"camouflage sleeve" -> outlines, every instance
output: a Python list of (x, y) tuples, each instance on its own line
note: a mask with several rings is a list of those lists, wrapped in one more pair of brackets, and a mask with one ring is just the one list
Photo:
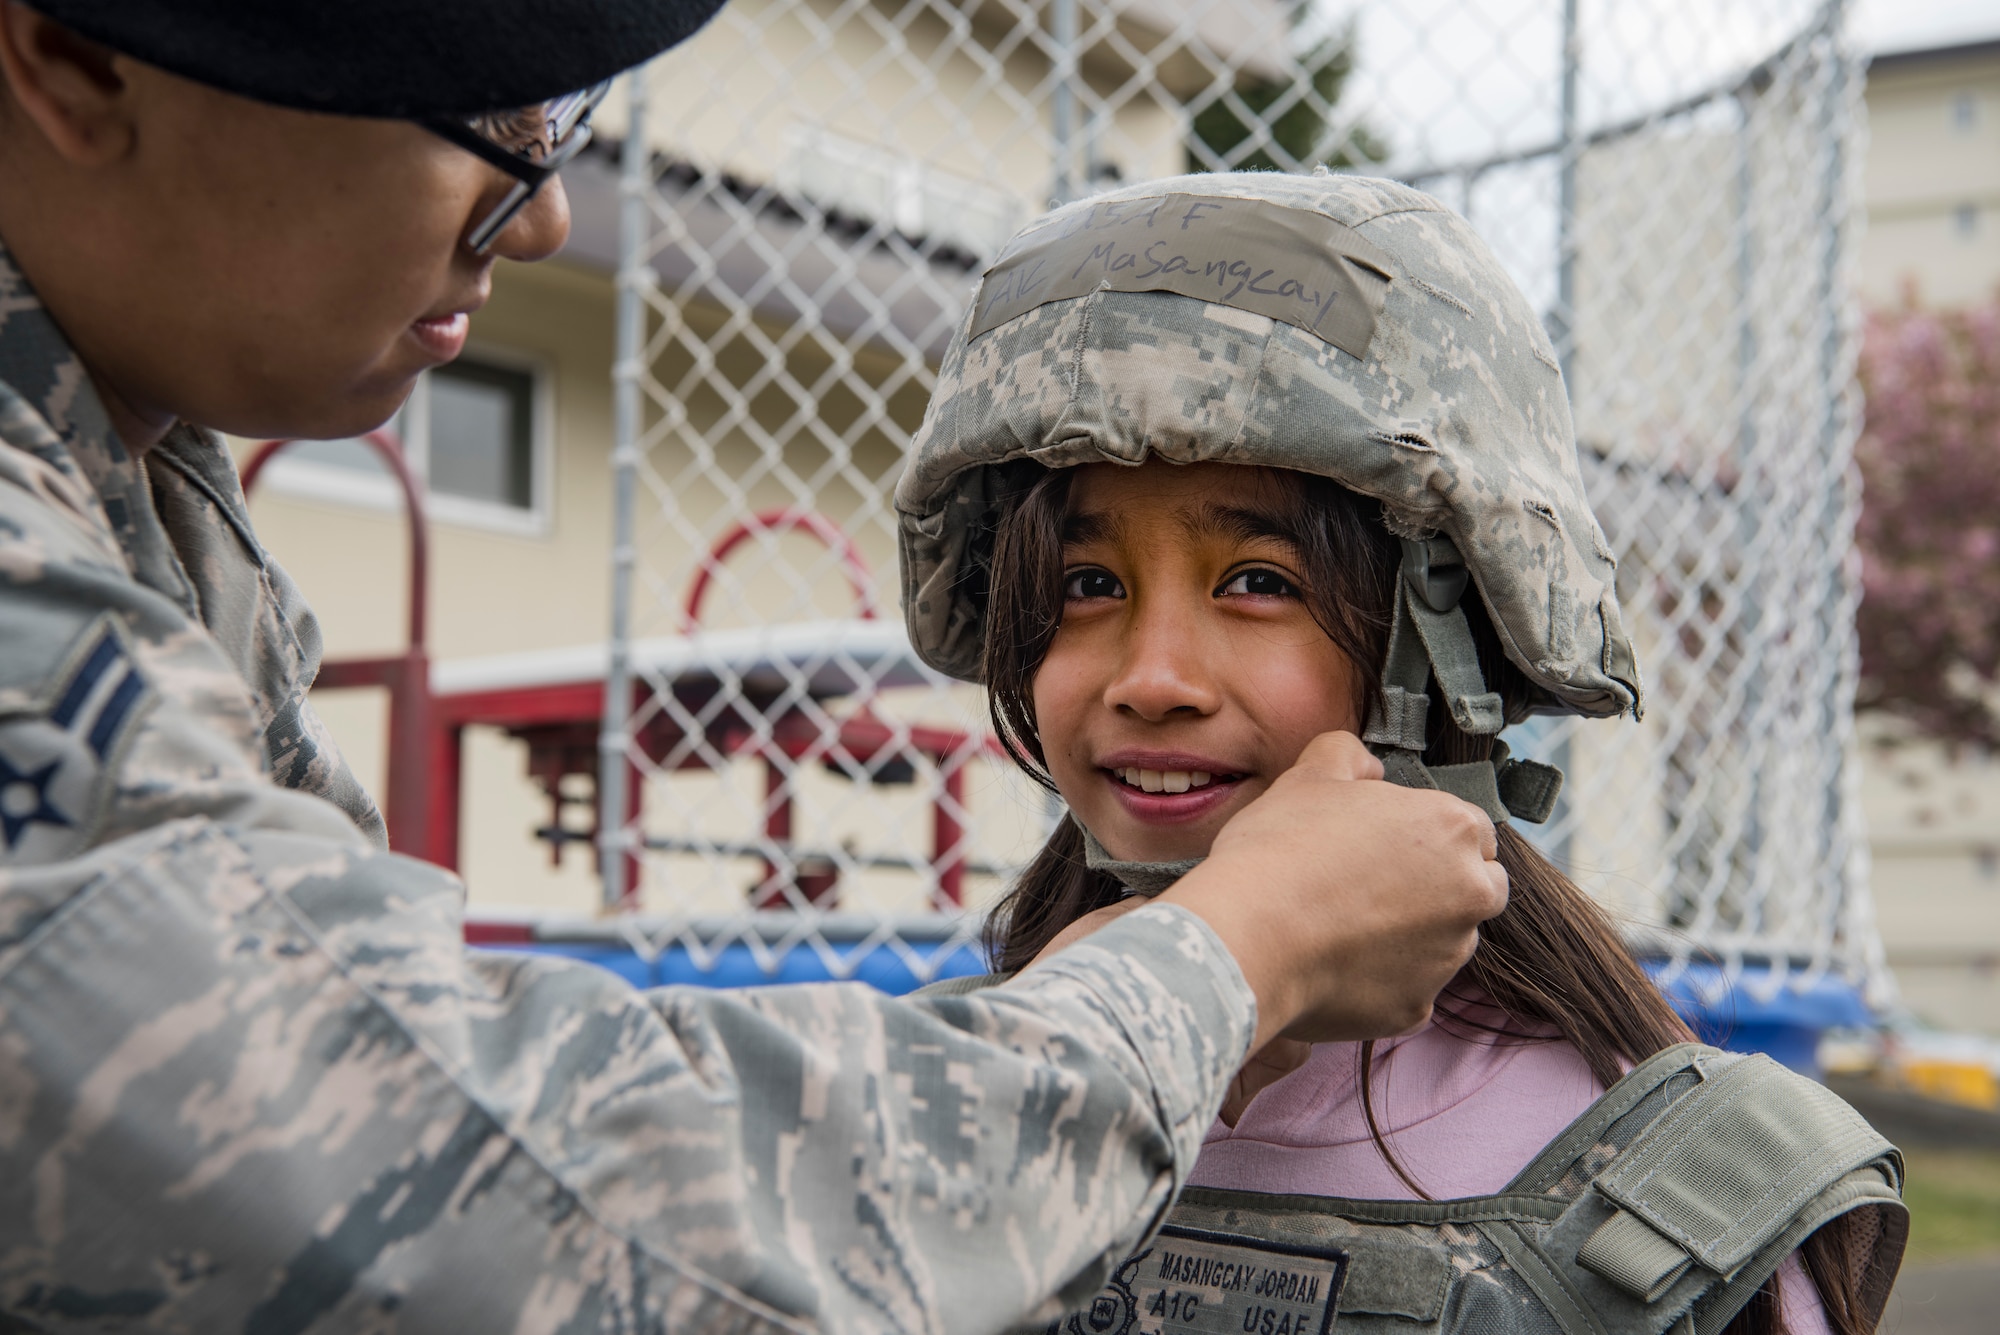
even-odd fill
[[(290, 784), (321, 796), (342, 810), (363, 836), (380, 849), (389, 847), (385, 820), (371, 793), (354, 776), (331, 733), (312, 704), (310, 696), (302, 695), (289, 709), (279, 711), (269, 730), (278, 739), (266, 752), (273, 755), (274, 782), (297, 781)], [(280, 772), (289, 767), (291, 774)]]
[[(897, 1003), (852, 987), (790, 987), (732, 995), (678, 988), (653, 997), (696, 1063), (727, 1054), (738, 1070), (755, 1070), (760, 1090), (720, 1083), (733, 1096), (735, 1180), (748, 1188), (728, 1212), (727, 1270), (777, 1282), (772, 1292), (813, 1293), (812, 1310), (828, 1329), (981, 1332), (1056, 1315), (1086, 1301), (1162, 1217), (1192, 1164), (1250, 1037), (1251, 1003), (1235, 964), (1204, 924), (1183, 910), (1157, 905), (1133, 914), (1005, 986), (973, 995)], [(720, 1239), (697, 1220), (681, 1224)]]
[[(0, 956), (0, 1308), (60, 1330), (116, 1314), (181, 1329), (996, 1331), (1089, 1294), (1166, 1208), (1248, 1040), (1251, 1006), (1235, 967), (1204, 927), (1176, 909), (1150, 908), (1007, 988), (979, 997), (905, 1003), (854, 985), (640, 995), (595, 966), (547, 957), (465, 954), (457, 888), (436, 868), (310, 835), (197, 821), (159, 827), (60, 868), (11, 874)], [(32, 923), (18, 911), (42, 897), (61, 901)]]
[(446, 872), (373, 849), (331, 804), (269, 783), (243, 686), (197, 624), (0, 485), (0, 955), (0, 1328), (312, 1331), (996, 1331), (1090, 1288), (1166, 1207), (1251, 1033), (1252, 1003), (1232, 960), (1192, 916), (1150, 908), (1014, 984), (979, 997), (903, 1003), (855, 986), (641, 995), (599, 968), (557, 958), (469, 954), (462, 948), (462, 889)]

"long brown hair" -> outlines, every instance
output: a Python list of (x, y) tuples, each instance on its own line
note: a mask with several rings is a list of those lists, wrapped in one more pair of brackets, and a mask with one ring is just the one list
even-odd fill
[[(1565, 1041), (1575, 1047), (1600, 1083), (1609, 1088), (1631, 1066), (1693, 1036), (1624, 945), (1604, 910), (1515, 830), (1499, 828), (1499, 859), (1510, 879), (1509, 907), (1483, 926), (1473, 958), (1440, 998), (1435, 1012), (1440, 1026), (1491, 1042)], [(1062, 532), (1073, 470), (1034, 467), (1012, 474), (994, 531), (977, 536), (992, 551), (983, 596), (986, 620), (983, 666), (995, 732), (1023, 772), (1053, 791), (1033, 709), (1033, 679), (1061, 622)], [(1262, 507), (1297, 548), (1307, 607), (1356, 670), (1364, 718), (1379, 697), (1400, 549), (1382, 521), (1379, 504), (1319, 476), (1271, 470)], [(984, 944), (995, 971), (1018, 971), (1077, 917), (1122, 898), (1122, 885), (1086, 865), (1081, 828), (1067, 815), (988, 919)], [(1863, 1254), (1852, 1218), (1843, 1216), (1816, 1232), (1800, 1250), (1836, 1335), (1870, 1335), (1859, 1287)], [(1506, 657), (1480, 598), (1467, 597), (1465, 607), (1488, 688), (1501, 693), (1510, 723), (1526, 717), (1529, 686), (1526, 676)], [(1495, 739), (1463, 733), (1452, 720), (1434, 681), (1428, 765), (1488, 759)], [(1776, 1275), (1729, 1325), (1726, 1335), (1782, 1335)], [(1393, 1171), (1419, 1196), (1430, 1198), (1389, 1149), (1373, 1114), (1373, 1044), (1361, 1045), (1360, 1085), (1364, 1115), (1377, 1148)], [(1498, 1010), (1498, 1023), (1475, 1017)]]

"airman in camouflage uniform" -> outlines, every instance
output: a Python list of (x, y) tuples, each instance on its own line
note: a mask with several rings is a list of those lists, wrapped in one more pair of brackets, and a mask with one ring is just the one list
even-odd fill
[(379, 1322), (499, 1329), (787, 1328), (979, 1329), (1089, 1275), (1163, 1210), (1249, 1037), (1249, 1000), (1227, 956), (1191, 915), (1174, 911), (1055, 961), (1006, 1000), (915, 1008), (853, 986), (640, 995), (588, 964), (461, 952), (462, 888), (447, 873), (385, 852), (378, 819), (304, 700), (320, 653), (315, 622), (255, 540), (223, 445), (184, 426), (137, 464), (108, 430), (90, 381), (10, 262), (4, 263), (0, 367), (0, 820), (0, 1307), (42, 1324), (137, 1316), (163, 1328), (356, 1329)]
[[(221, 438), (185, 421), (150, 438), (132, 386), (89, 350), (146, 323), (184, 332), (136, 349), (203, 372), (198, 328), (270, 358), (213, 406), (242, 420), (269, 409), (243, 403), (300, 360), (139, 284), (117, 293), (116, 319), (76, 295), (122, 255), (65, 255), (69, 222), (139, 248), (211, 206), (198, 181), (144, 216), (36, 217), (39, 204), (160, 143), (115, 120), (189, 98), (219, 135), (210, 93), (107, 57), (35, 13), (0, 0), (0, 146), (41, 176), (0, 200), (9, 250), (0, 252), (0, 1328), (309, 1331), (991, 1330), (1056, 1313), (1093, 1290), (1166, 1210), (1249, 1043), (1296, 1020), (1331, 1037), (1384, 1033), (1412, 1022), (1471, 947), (1470, 928), (1501, 905), (1474, 812), (1413, 876), (1426, 894), (1386, 893), (1384, 868), (1439, 811), (1382, 784), (1340, 783), (1376, 840), (1337, 842), (1341, 816), (1306, 822), (1342, 765), (1312, 764), (1265, 808), (1330, 859), (1251, 840), (1288, 864), (1342, 862), (1344, 884), (1239, 859), (1235, 880), (1262, 890), (1234, 908), (1226, 871), (1188, 878), (1209, 886), (1135, 914), (1001, 990), (912, 1004), (854, 985), (644, 994), (575, 961), (463, 951), (461, 885), (441, 870), (387, 853), (380, 820), (306, 701), (321, 655), (314, 618), (258, 542)], [(250, 95), (336, 97), (343, 76), (382, 97), (364, 46), (299, 56), (281, 29), (294, 8), (50, 2), (107, 42), (120, 30), (198, 83), (241, 21), (277, 63), (306, 62)], [(511, 182), (404, 126), (274, 114), (259, 130), (404, 155), (487, 212)], [(375, 23), (537, 32), (558, 10), (509, 1), (451, 5), (374, 6)], [(1341, 906), (1366, 892), (1420, 940), (1388, 976)], [(559, 7), (601, 49), (629, 15), (609, 1)], [(524, 213), (513, 249), (532, 259), (561, 243), (560, 212)], [(284, 224), (216, 214), (247, 246)], [(398, 61), (435, 48), (368, 31)], [(640, 24), (632, 60), (672, 39)], [(136, 112), (118, 98), (136, 81), (157, 102)], [(354, 206), (420, 209), (421, 196)], [(249, 188), (289, 162), (256, 162)], [(337, 181), (315, 203), (342, 206)]]

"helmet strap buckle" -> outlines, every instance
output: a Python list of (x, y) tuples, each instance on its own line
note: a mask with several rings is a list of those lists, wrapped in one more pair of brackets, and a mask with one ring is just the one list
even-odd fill
[(1438, 533), (1426, 539), (1400, 538), (1403, 553), (1402, 568), (1404, 580), (1423, 605), (1436, 613), (1448, 613), (1457, 608), (1470, 579), (1470, 574), (1456, 545), (1445, 535)]
[(1491, 759), (1465, 764), (1426, 767), (1421, 758), (1428, 745), (1429, 684), (1434, 675), (1455, 723), (1466, 733), (1491, 736), (1500, 732), (1506, 723), (1503, 699), (1487, 688), (1461, 601), (1471, 576), (1456, 545), (1442, 533), (1423, 539), (1402, 539), (1403, 558), (1380, 694), (1362, 738), (1383, 760), (1386, 778), (1401, 785), (1447, 791), (1481, 807), (1499, 824), (1511, 816), (1538, 823), (1550, 816), (1563, 779), (1560, 769), (1537, 762), (1511, 759), (1506, 744), (1496, 740)]

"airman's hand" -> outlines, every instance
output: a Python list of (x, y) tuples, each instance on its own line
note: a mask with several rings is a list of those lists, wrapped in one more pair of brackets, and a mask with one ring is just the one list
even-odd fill
[(1310, 743), (1295, 766), (1223, 827), (1207, 859), (1158, 899), (1180, 904), (1204, 918), (1232, 951), (1259, 1001), (1259, 1027), (1251, 1051), (1260, 1053), (1277, 1036), (1312, 1042), (1377, 1038), (1408, 1031), (1428, 1019), (1435, 996), (1466, 963), (1477, 943), (1477, 925), (1505, 909), (1508, 888), (1492, 821), (1477, 807), (1440, 791), (1408, 789), (1383, 782), (1381, 765), (1351, 733), (1329, 733)]

